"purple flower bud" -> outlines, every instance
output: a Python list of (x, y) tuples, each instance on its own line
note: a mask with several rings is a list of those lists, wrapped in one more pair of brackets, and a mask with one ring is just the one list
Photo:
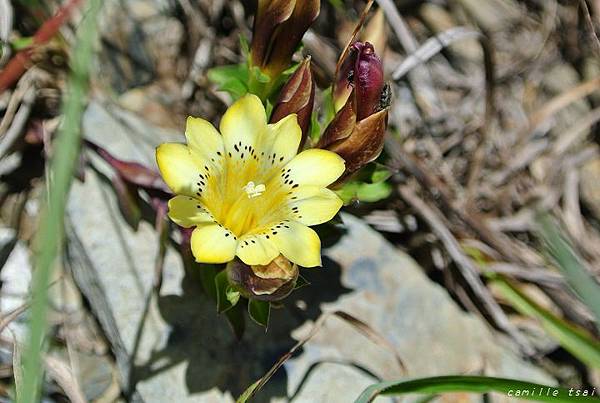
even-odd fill
[(341, 109), (346, 102), (348, 97), (354, 88), (357, 102), (356, 109), (359, 120), (368, 116), (379, 109), (381, 95), (385, 85), (383, 73), (383, 68), (381, 60), (377, 55), (373, 47), (370, 43), (355, 42), (351, 46), (347, 56), (342, 61), (335, 81), (334, 94), (334, 102), (337, 110)]

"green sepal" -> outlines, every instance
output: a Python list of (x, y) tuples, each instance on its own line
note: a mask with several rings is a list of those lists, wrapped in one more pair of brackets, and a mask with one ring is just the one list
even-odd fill
[(267, 330), (268, 326), (270, 315), (270, 303), (267, 301), (252, 300), (251, 298), (248, 303), (248, 312), (251, 319), (258, 324), (266, 328)]
[(237, 340), (241, 340), (242, 337), (245, 330), (244, 304), (239, 303), (241, 304), (237, 304), (230, 309), (225, 312), (224, 313), (231, 328)]
[(234, 306), (228, 297), (228, 290), (232, 288), (229, 283), (226, 270), (223, 270), (216, 274), (214, 280), (216, 292), (217, 312), (221, 313), (225, 312), (230, 309)]
[(311, 283), (306, 280), (302, 275), (299, 275), (293, 290), (295, 291), (306, 286), (309, 286)]

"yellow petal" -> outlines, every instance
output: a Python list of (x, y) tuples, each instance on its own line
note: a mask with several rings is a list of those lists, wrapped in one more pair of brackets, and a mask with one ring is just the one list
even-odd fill
[(185, 133), (189, 147), (194, 157), (196, 157), (202, 161), (202, 166), (206, 162), (215, 162), (221, 159), (223, 152), (223, 139), (219, 133), (210, 122), (200, 118), (188, 117), (186, 124), (186, 129)]
[(288, 204), (288, 208), (291, 212), (293, 219), (298, 221), (303, 224), (308, 225), (317, 225), (331, 220), (343, 205), (342, 200), (332, 191), (326, 188), (314, 186), (301, 186), (295, 190), (291, 197), (295, 198)]
[(253, 235), (246, 235), (241, 237), (238, 244), (236, 254), (246, 265), (266, 265), (269, 263), (279, 255), (279, 250), (271, 239), (267, 239), (263, 236)]
[(300, 223), (292, 221), (286, 221), (278, 228), (274, 228), (270, 234), (268, 234), (281, 253), (292, 262), (304, 267), (310, 267), (321, 266), (321, 243), (319, 238), (315, 231)]
[(199, 168), (194, 161), (187, 146), (175, 143), (165, 143), (157, 147), (156, 154), (157, 163), (161, 174), (165, 182), (174, 193), (190, 196), (195, 196), (199, 190), (198, 181)]
[(267, 161), (276, 169), (284, 165), (292, 159), (297, 153), (300, 143), (302, 135), (301, 129), (298, 123), (296, 114), (291, 114), (282, 119), (278, 122), (274, 124), (269, 124), (263, 144), (262, 148), (267, 150)]
[(191, 249), (196, 261), (203, 263), (225, 263), (231, 261), (235, 256), (237, 241), (233, 234), (225, 228), (217, 224), (200, 225), (192, 232), (191, 241)]
[(252, 94), (246, 94), (229, 107), (223, 117), (220, 124), (220, 130), (223, 137), (226, 152), (231, 153), (232, 157), (239, 157), (243, 152), (247, 157), (248, 153), (244, 148), (251, 146), (255, 149), (258, 138), (266, 129), (267, 122), (265, 110), (259, 98)]
[(168, 213), (169, 217), (178, 225), (187, 228), (203, 223), (213, 222), (215, 220), (212, 216), (200, 202), (198, 199), (192, 197), (179, 195), (169, 200), (168, 205), (169, 210)]
[(327, 150), (317, 149), (310, 149), (300, 153), (294, 158), (283, 168), (289, 177), (292, 188), (304, 185), (312, 185), (324, 187), (328, 186), (340, 177), (345, 169), (344, 160), (336, 154)]

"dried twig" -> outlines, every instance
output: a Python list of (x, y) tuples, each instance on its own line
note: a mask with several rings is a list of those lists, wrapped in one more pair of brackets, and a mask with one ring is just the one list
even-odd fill
[(51, 39), (58, 31), (61, 26), (68, 20), (72, 13), (80, 4), (82, 0), (71, 0), (61, 7), (55, 15), (43, 24), (33, 36), (33, 43), (32, 47), (26, 49), (16, 54), (8, 63), (0, 73), (0, 93), (9, 87), (20, 78), (27, 68), (27, 63), (31, 58), (33, 51), (36, 47), (45, 43)]
[[(409, 75), (409, 79), (417, 103), (423, 112), (428, 116), (434, 118), (439, 117), (445, 108), (435, 91), (430, 73), (426, 68), (421, 68), (410, 71)], [(392, 0), (377, 0), (377, 2), (384, 11), (389, 22), (397, 37), (407, 54), (414, 54), (419, 48), (418, 43), (408, 28)]]
[(44, 359), (44, 363), (49, 376), (57, 382), (71, 403), (85, 403), (86, 399), (77, 380), (69, 366), (61, 360), (48, 354)]
[(9, 37), (12, 29), (13, 23), (13, 15), (14, 15), (12, 6), (9, 0), (0, 0), (0, 67), (1, 69), (10, 56), (11, 49), (8, 43)]
[(600, 54), (600, 41), (596, 33), (595, 29), (586, 0), (579, 0), (579, 3), (583, 11), (588, 28), (590, 31), (590, 36), (592, 37), (596, 50), (599, 56)]
[(576, 101), (589, 95), (600, 88), (600, 77), (595, 78), (582, 83), (568, 90), (563, 92), (550, 100), (539, 109), (531, 115), (527, 127), (523, 129), (523, 130), (518, 137), (520, 139), (520, 144), (522, 144), (529, 140), (530, 137), (536, 128), (566, 106)]
[(21, 104), (12, 121), (11, 125), (4, 136), (0, 139), (0, 159), (6, 156), (9, 151), (21, 135), (26, 124), (35, 98), (35, 90), (33, 86), (31, 86), (25, 90)]
[(525, 354), (530, 355), (534, 353), (534, 349), (529, 342), (515, 327), (508, 319), (506, 315), (492, 296), (489, 291), (479, 277), (478, 270), (473, 262), (466, 256), (455, 237), (443, 222), (440, 212), (434, 207), (429, 205), (415, 194), (409, 185), (405, 185), (398, 188), (400, 194), (405, 201), (409, 203), (424, 220), (428, 223), (432, 230), (444, 245), (448, 253), (452, 258), (472, 290), (478, 297), (485, 307), (487, 312), (492, 316), (497, 325), (511, 336), (519, 345)]
[(444, 48), (455, 42), (472, 38), (481, 38), (481, 33), (465, 27), (454, 27), (438, 34), (424, 42), (421, 46), (402, 61), (394, 70), (392, 77), (395, 80), (399, 80), (412, 69), (421, 64), (426, 62), (432, 57), (439, 53)]

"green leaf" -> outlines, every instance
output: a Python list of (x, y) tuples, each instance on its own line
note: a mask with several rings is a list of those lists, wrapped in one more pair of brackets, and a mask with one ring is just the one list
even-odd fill
[(250, 68), (250, 73), (253, 78), (259, 83), (266, 84), (270, 82), (271, 78), (266, 74), (261, 71), (259, 67), (255, 66), (254, 66)]
[(381, 164), (377, 163), (371, 164), (372, 166), (372, 171), (370, 177), (372, 183), (377, 183), (382, 182), (386, 180), (391, 177), (391, 173), (389, 169), (385, 166)]
[(268, 327), (269, 320), (270, 314), (270, 303), (266, 301), (253, 300), (249, 300), (248, 305), (248, 311), (250, 318), (260, 325), (266, 328)]
[(482, 393), (497, 392), (505, 394), (511, 398), (529, 400), (553, 402), (557, 403), (566, 402), (599, 402), (595, 397), (576, 397), (574, 390), (544, 385), (512, 379), (478, 376), (440, 376), (436, 377), (403, 380), (383, 382), (369, 386), (354, 403), (367, 403), (372, 401), (379, 395), (399, 395), (413, 393), (423, 393), (432, 394), (452, 392), (467, 392)]
[(319, 141), (321, 134), (321, 126), (318, 119), (318, 112), (315, 108), (311, 115), (311, 120), (310, 131), (309, 136), (312, 141), (313, 144), (315, 144)]
[(240, 45), (240, 49), (242, 54), (246, 59), (249, 58), (250, 52), (250, 47), (248, 38), (244, 35), (240, 34), (239, 37)]
[(346, 206), (354, 201), (375, 202), (386, 198), (392, 193), (392, 186), (386, 182), (371, 183), (355, 182), (348, 182), (340, 189), (336, 190), (336, 192), (343, 201)]
[(596, 317), (596, 325), (600, 331), (600, 286), (584, 267), (580, 258), (562, 234), (560, 230), (553, 222), (551, 217), (545, 213), (537, 217), (537, 222), (540, 228), (539, 235), (544, 242), (547, 252), (553, 259), (556, 263), (557, 268), (561, 271), (567, 281), (574, 291)]
[(214, 281), (216, 290), (217, 312), (222, 313), (230, 309), (234, 306), (228, 298), (228, 290), (230, 287), (228, 279), (226, 270), (223, 270), (215, 275)]
[(218, 266), (214, 265), (206, 264), (200, 264), (196, 263), (199, 267), (200, 280), (202, 284), (203, 288), (205, 292), (213, 301), (217, 302), (217, 291), (215, 279), (218, 270)]
[(228, 322), (231, 327), (234, 334), (238, 340), (241, 340), (245, 329), (245, 322), (244, 309), (243, 304), (237, 304), (223, 314), (226, 316)]
[(226, 297), (229, 302), (232, 306), (235, 306), (238, 302), (240, 298), (240, 292), (235, 290), (232, 286), (229, 285), (226, 289)]
[(322, 103), (323, 118), (322, 123), (322, 127), (326, 127), (332, 121), (336, 114), (335, 109), (333, 98), (332, 87), (329, 87), (321, 93), (323, 98)]
[(269, 120), (272, 113), (274, 107), (273, 103), (269, 100), (266, 100), (265, 105), (265, 113), (266, 111), (267, 120)]
[(500, 279), (492, 281), (504, 298), (508, 300), (515, 309), (525, 315), (531, 316), (539, 320), (541, 324), (548, 334), (559, 342), (560, 345), (584, 363), (593, 367), (600, 368), (600, 342), (596, 340), (586, 331), (556, 316), (552, 313), (537, 304), (513, 285), (506, 280), (499, 278)]
[(207, 74), (209, 80), (213, 83), (218, 86), (219, 90), (227, 92), (235, 99), (237, 99), (248, 92), (248, 68), (246, 64), (237, 64), (235, 65), (231, 65), (216, 67), (209, 70)]

